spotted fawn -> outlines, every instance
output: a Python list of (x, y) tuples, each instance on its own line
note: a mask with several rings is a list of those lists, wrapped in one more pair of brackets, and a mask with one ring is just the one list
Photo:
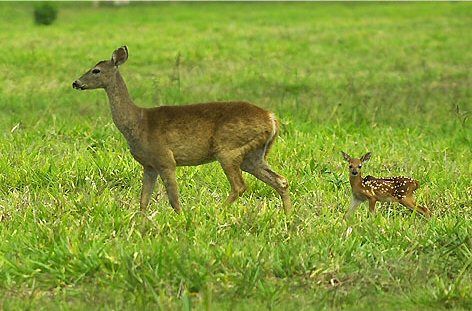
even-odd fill
[(362, 165), (372, 157), (370, 152), (364, 155), (360, 159), (354, 158), (342, 151), (342, 155), (349, 164), (350, 178), (350, 183), (353, 195), (351, 205), (345, 217), (350, 216), (362, 202), (369, 201), (369, 208), (371, 212), (375, 212), (375, 205), (377, 201), (384, 202), (397, 202), (413, 210), (417, 210), (426, 216), (430, 217), (430, 212), (427, 208), (417, 205), (412, 193), (418, 188), (419, 184), (416, 180), (408, 177), (402, 177), (376, 178), (372, 176), (361, 177), (361, 171)]

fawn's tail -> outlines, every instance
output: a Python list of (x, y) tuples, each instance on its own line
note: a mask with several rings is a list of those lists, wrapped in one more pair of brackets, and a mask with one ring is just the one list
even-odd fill
[(419, 187), (419, 182), (415, 180), (413, 182), (413, 186), (412, 191), (414, 191), (418, 189)]

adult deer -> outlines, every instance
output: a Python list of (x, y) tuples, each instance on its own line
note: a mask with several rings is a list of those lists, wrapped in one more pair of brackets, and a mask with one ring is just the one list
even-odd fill
[(104, 88), (110, 103), (113, 121), (128, 142), (132, 155), (144, 168), (140, 206), (142, 210), (148, 206), (157, 177), (160, 176), (165, 186), (169, 201), (175, 212), (179, 213), (181, 209), (175, 172), (177, 166), (193, 166), (215, 161), (220, 163), (231, 186), (231, 191), (226, 201), (230, 205), (247, 189), (242, 176), (242, 170), (253, 175), (276, 190), (281, 197), (286, 213), (291, 207), (287, 179), (272, 170), (266, 161), (267, 155), (278, 133), (278, 123), (273, 113), (245, 102), (223, 102), (207, 103), (179, 106), (162, 106), (148, 109), (136, 106), (131, 99), (124, 81), (117, 68), (128, 60), (128, 48), (123, 46), (113, 52), (111, 59), (99, 62), (72, 84), (73, 88), (81, 90)]
[(375, 178), (369, 175), (362, 179), (361, 172), (362, 165), (369, 160), (371, 156), (370, 152), (364, 155), (360, 159), (353, 158), (344, 152), (341, 152), (344, 159), (349, 163), (350, 179), (350, 183), (353, 195), (352, 199), (351, 206), (346, 214), (348, 216), (364, 201), (369, 201), (369, 208), (371, 212), (375, 212), (375, 205), (377, 201), (383, 202), (388, 201), (398, 202), (403, 205), (413, 210), (417, 210), (426, 216), (430, 216), (430, 212), (427, 208), (417, 205), (412, 193), (418, 188), (419, 184), (416, 180), (406, 177)]

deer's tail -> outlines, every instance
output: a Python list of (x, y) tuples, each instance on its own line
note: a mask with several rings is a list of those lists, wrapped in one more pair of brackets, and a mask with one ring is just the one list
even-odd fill
[(266, 159), (267, 155), (270, 150), (279, 132), (279, 124), (277, 119), (276, 118), (274, 113), (269, 113), (269, 118), (271, 123), (272, 129), (268, 138), (264, 146), (263, 154), (263, 158)]
[(417, 190), (419, 187), (419, 182), (415, 180), (413, 182), (413, 191)]

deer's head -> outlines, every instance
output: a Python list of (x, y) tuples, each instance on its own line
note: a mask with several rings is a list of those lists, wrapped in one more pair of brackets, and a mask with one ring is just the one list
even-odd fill
[(73, 82), (72, 86), (74, 89), (83, 90), (89, 89), (106, 88), (109, 83), (115, 79), (118, 68), (121, 64), (125, 63), (128, 58), (128, 50), (126, 46), (122, 46), (114, 51), (110, 60), (105, 60), (98, 63), (84, 74), (77, 80)]
[(359, 159), (357, 158), (353, 158), (346, 153), (345, 152), (341, 152), (344, 159), (349, 163), (349, 167), (350, 175), (352, 176), (356, 176), (360, 173), (363, 163), (368, 161), (371, 157), (371, 153), (369, 152), (364, 155)]

